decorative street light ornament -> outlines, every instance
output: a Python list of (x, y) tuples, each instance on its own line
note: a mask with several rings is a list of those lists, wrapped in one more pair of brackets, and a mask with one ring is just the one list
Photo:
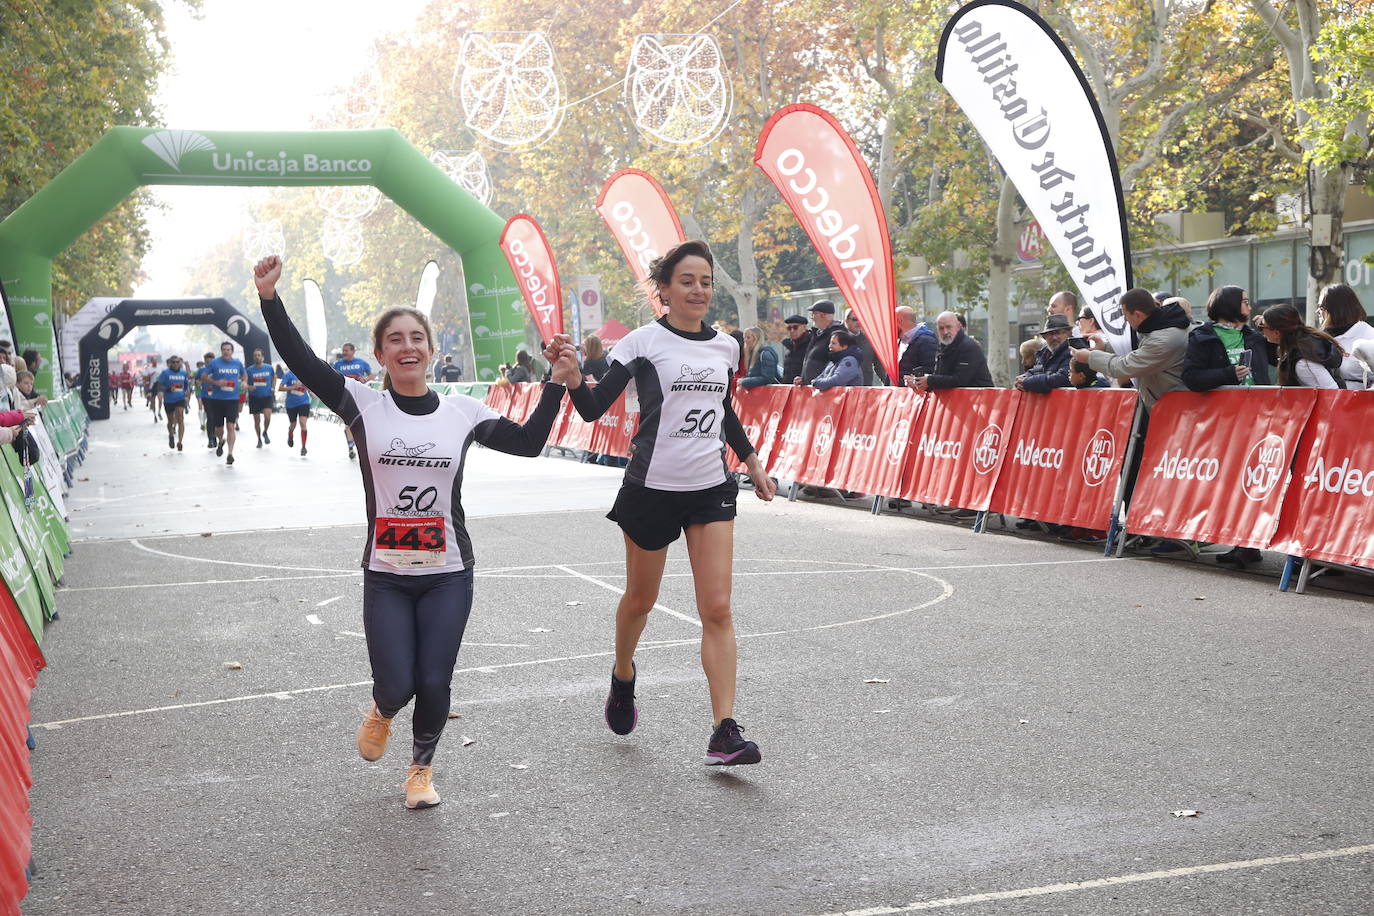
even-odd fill
[(492, 188), (486, 160), (479, 150), (437, 150), (428, 158), (451, 179), (484, 205), (489, 205), (492, 197)]
[(323, 112), (322, 125), (338, 129), (364, 129), (376, 126), (382, 116), (385, 105), (384, 80), (374, 51), (367, 62), (349, 83), (336, 86), (325, 94), (320, 107)]
[(373, 213), (379, 206), (382, 196), (376, 188), (368, 185), (334, 185), (330, 186), (317, 186), (314, 190), (315, 203), (330, 216), (342, 220), (359, 220)]
[(641, 34), (634, 41), (625, 79), (627, 103), (632, 110), (636, 127), (660, 142), (677, 146), (700, 146), (714, 139), (728, 122), (732, 100), (731, 86), (724, 70), (722, 54), (714, 39), (707, 35), (667, 35)]
[(328, 217), (322, 222), (320, 239), (322, 254), (337, 267), (346, 267), (357, 263), (361, 260), (364, 250), (364, 239), (362, 229), (358, 221)]
[(284, 253), (285, 245), (281, 222), (277, 220), (258, 222), (250, 219), (244, 221), (242, 240), (244, 258), (250, 262), (255, 262), (270, 255), (280, 255)]
[(464, 112), (466, 126), (492, 142), (512, 148), (535, 146), (551, 137), (561, 123), (563, 112), (561, 87), (556, 72), (553, 48), (541, 32), (469, 32), (464, 37), (454, 78), (454, 88)]

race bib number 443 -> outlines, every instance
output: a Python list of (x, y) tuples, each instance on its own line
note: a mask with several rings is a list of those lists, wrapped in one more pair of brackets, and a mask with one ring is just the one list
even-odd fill
[(435, 567), (444, 565), (446, 544), (444, 522), (442, 516), (414, 518), (378, 517), (375, 522), (374, 549), (376, 557), (389, 565), (401, 568)]

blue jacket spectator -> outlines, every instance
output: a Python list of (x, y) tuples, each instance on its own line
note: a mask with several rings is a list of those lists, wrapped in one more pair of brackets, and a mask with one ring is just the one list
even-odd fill
[(899, 359), (899, 378), (892, 381), (898, 385), (902, 385), (906, 376), (934, 373), (939, 342), (935, 330), (926, 322), (922, 321), (915, 326), (906, 342), (906, 346)]
[(832, 333), (830, 340), (830, 361), (812, 383), (813, 387), (822, 390), (838, 387), (863, 386), (863, 380), (861, 366), (862, 355), (853, 336), (846, 331), (840, 330)]
[(739, 380), (740, 387), (746, 388), (780, 383), (778, 355), (768, 343), (766, 334), (759, 327), (751, 327), (744, 330), (746, 372)]

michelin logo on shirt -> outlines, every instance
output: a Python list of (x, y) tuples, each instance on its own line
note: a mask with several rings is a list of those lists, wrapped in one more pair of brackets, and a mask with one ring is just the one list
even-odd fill
[(698, 391), (724, 394), (726, 387), (724, 383), (707, 381), (713, 375), (715, 370), (711, 368), (696, 370), (685, 364), (680, 367), (680, 377), (670, 385), (670, 391), (674, 392), (687, 391)]
[(421, 457), (436, 445), (431, 442), (409, 447), (402, 438), (396, 437), (391, 440), (389, 449), (378, 456), (377, 461), (379, 465), (433, 468), (446, 468), (450, 466), (452, 458), (440, 456)]

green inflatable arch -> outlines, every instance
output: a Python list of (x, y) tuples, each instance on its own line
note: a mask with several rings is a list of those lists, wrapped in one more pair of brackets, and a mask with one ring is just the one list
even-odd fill
[(51, 265), (53, 258), (135, 189), (146, 184), (248, 186), (373, 185), (459, 254), (463, 262), (478, 379), (491, 380), (500, 362), (511, 362), (525, 335), (525, 309), (514, 277), (497, 243), (504, 221), (457, 185), (393, 129), (281, 132), (214, 132), (115, 127), (0, 224), (0, 276), (11, 307), (18, 351), (34, 348), (53, 371), (42, 375), (41, 386), (50, 395), (58, 386), (52, 319)]

